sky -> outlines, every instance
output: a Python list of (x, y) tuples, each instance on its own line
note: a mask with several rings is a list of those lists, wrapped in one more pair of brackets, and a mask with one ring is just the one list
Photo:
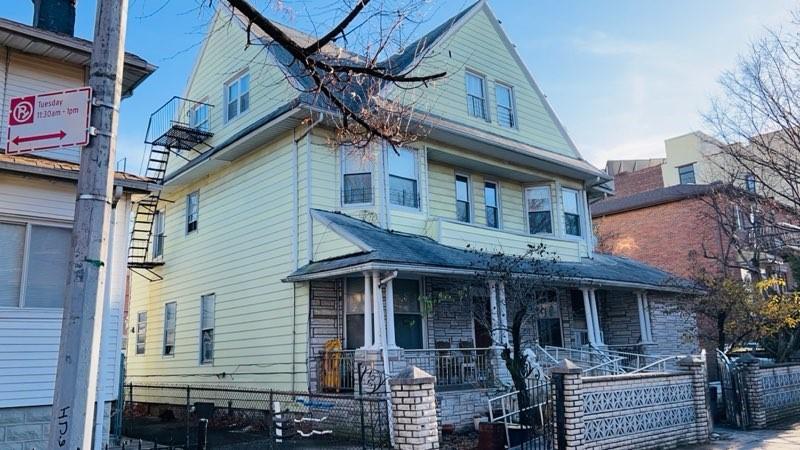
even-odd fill
[[(765, 33), (766, 28), (777, 28), (790, 22), (792, 10), (800, 8), (799, 0), (490, 0), (490, 5), (585, 159), (602, 168), (608, 159), (647, 158), (664, 156), (663, 140), (703, 128), (702, 113), (708, 109), (711, 98), (719, 93), (717, 81), (722, 72), (735, 66), (738, 55), (746, 53), (749, 43)], [(129, 171), (140, 171), (145, 147), (143, 141), (149, 115), (172, 96), (182, 94), (210, 17), (209, 8), (198, 8), (198, 0), (130, 0), (126, 48), (160, 67), (122, 104), (117, 155)], [(470, 3), (466, 0), (430, 0), (429, 28), (455, 14)], [(0, 16), (28, 24), (32, 22), (32, 2), (28, 0), (7, 0), (0, 2)], [(95, 1), (78, 0), (76, 35), (90, 40), (93, 32)], [(310, 4), (321, 0), (283, 0), (287, 5)]]

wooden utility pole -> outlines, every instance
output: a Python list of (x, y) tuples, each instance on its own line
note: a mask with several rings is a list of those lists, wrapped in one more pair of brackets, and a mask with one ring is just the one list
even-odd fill
[(113, 168), (110, 162), (114, 160), (124, 58), (124, 46), (128, 0), (97, 0), (97, 7), (93, 47), (90, 65), (89, 83), (94, 92), (94, 98), (91, 122), (96, 131), (89, 144), (82, 151), (76, 203), (72, 234), (72, 249), (63, 318), (48, 449), (91, 450), (97, 383), (106, 262), (113, 182)]

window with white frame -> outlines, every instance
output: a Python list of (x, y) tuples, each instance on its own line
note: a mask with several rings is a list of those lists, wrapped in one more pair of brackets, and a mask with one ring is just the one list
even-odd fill
[(499, 228), (500, 224), (499, 209), (499, 201), (498, 188), (496, 183), (488, 181), (484, 182), (484, 196), (485, 204), (486, 226), (493, 228)]
[(199, 191), (195, 191), (187, 195), (186, 200), (186, 233), (190, 233), (195, 231), (198, 229), (199, 215)]
[(164, 211), (156, 211), (153, 222), (153, 245), (152, 249), (154, 258), (163, 258), (165, 231), (165, 216)]
[(419, 208), (419, 199), (417, 175), (417, 154), (416, 150), (403, 148), (395, 149), (387, 149), (388, 154), (389, 188), (389, 199), (391, 204), (396, 205), (413, 208)]
[(455, 179), (456, 187), (456, 217), (458, 221), (465, 222), (471, 222), (470, 211), (470, 188), (469, 177), (462, 175), (456, 175)]
[(372, 204), (372, 161), (368, 160), (361, 152), (342, 147), (342, 204), (347, 205), (368, 204)]
[(71, 238), (71, 230), (67, 228), (15, 222), (0, 222), (0, 307), (31, 308), (61, 308), (66, 294)]
[(497, 121), (499, 125), (509, 128), (514, 128), (516, 125), (516, 118), (514, 112), (514, 106), (513, 91), (511, 87), (500, 83), (495, 83), (495, 93), (497, 112)]
[(147, 311), (141, 311), (137, 313), (136, 338), (136, 347), (135, 354), (140, 355), (145, 354), (146, 337), (147, 319)]
[(488, 120), (488, 116), (486, 108), (485, 79), (480, 75), (470, 72), (466, 72), (466, 88), (468, 112), (470, 116), (476, 117)]
[(345, 286), (345, 314), (346, 328), (345, 345), (347, 349), (356, 349), (364, 346), (364, 277), (358, 278), (347, 278)]
[(189, 121), (190, 127), (204, 131), (208, 131), (209, 115), (208, 105), (203, 103), (197, 105), (190, 109), (189, 114)]
[(564, 216), (565, 234), (573, 236), (582, 236), (582, 205), (580, 191), (567, 188), (562, 188), (562, 200), (564, 212)]
[(526, 189), (526, 198), (529, 230), (530, 234), (553, 233), (552, 224), (551, 190), (549, 186), (537, 186), (535, 187), (530, 187)]
[(393, 297), (394, 301), (396, 344), (400, 347), (406, 349), (419, 349), (423, 348), (423, 340), (422, 315), (419, 298), (420, 294), (420, 284), (419, 280), (409, 279), (393, 279)]
[(214, 354), (214, 339), (215, 317), (215, 294), (209, 294), (201, 296), (201, 316), (200, 321), (201, 325), (200, 346), (200, 362), (203, 364), (212, 363)]
[(226, 121), (232, 120), (245, 112), (249, 109), (249, 96), (250, 76), (247, 72), (234, 79), (225, 85)]
[(173, 356), (175, 352), (176, 315), (176, 302), (170, 302), (165, 304), (164, 317), (163, 349), (162, 354), (165, 356)]

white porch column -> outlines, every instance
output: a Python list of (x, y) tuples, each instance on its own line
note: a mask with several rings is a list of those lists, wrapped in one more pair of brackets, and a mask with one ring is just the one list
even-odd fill
[(652, 342), (652, 336), (650, 331), (648, 322), (649, 318), (648, 319), (649, 312), (645, 304), (645, 298), (646, 294), (643, 292), (636, 292), (639, 316), (641, 339), (642, 343), (647, 343)]
[(390, 279), (386, 285), (386, 319), (387, 333), (388, 349), (397, 348), (396, 342), (395, 331), (394, 306), (393, 289), (393, 279)]
[(599, 321), (599, 317), (596, 299), (596, 289), (589, 289), (589, 293), (590, 303), (592, 309), (593, 323), (596, 339), (596, 345), (604, 345)]
[(492, 346), (497, 346), (501, 345), (499, 330), (499, 313), (497, 305), (497, 296), (496, 283), (490, 280), (489, 285), (489, 296), (490, 306), (491, 322)]
[(593, 312), (591, 305), (589, 290), (590, 289), (582, 288), (581, 289), (583, 296), (584, 305), (585, 313), (585, 318), (587, 326), (587, 333), (589, 340), (592, 345), (597, 345), (597, 337), (595, 333), (594, 321)]
[(375, 346), (382, 349), (386, 343), (384, 335), (386, 331), (384, 316), (384, 310), (382, 296), (382, 291), (380, 285), (380, 272), (376, 271), (372, 275), (373, 310), (375, 314), (374, 327), (375, 332), (374, 334)]
[(653, 341), (652, 331), (651, 316), (650, 318), (651, 311), (648, 297), (646, 291), (642, 292), (642, 297), (644, 309), (644, 317), (647, 331), (648, 343)]
[(372, 280), (371, 273), (365, 271), (364, 278), (364, 297), (363, 301), (364, 317), (364, 348), (371, 348), (373, 345), (373, 324), (372, 326), (373, 319), (372, 306), (373, 302), (372, 295)]
[(501, 345), (509, 345), (507, 309), (505, 287), (504, 282), (500, 282), (498, 286), (498, 308), (499, 322), (501, 329), (499, 334), (500, 334)]

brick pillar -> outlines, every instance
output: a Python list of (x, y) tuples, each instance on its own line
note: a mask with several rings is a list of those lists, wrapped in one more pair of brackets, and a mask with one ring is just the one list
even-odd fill
[(569, 450), (582, 448), (585, 426), (583, 420), (584, 407), (583, 409), (581, 368), (565, 358), (557, 365), (550, 369), (554, 411), (555, 415), (554, 433), (555, 433), (556, 448), (560, 450)]
[(439, 449), (439, 444), (434, 387), (435, 377), (414, 366), (408, 366), (407, 368), (399, 372), (396, 377), (390, 379), (392, 410), (392, 421), (393, 433), (395, 441), (395, 448), (403, 450), (424, 450)]
[(760, 366), (759, 360), (751, 355), (747, 354), (736, 361), (737, 368), (742, 371), (742, 375), (743, 385), (740, 394), (745, 396), (750, 420), (750, 427), (759, 429), (766, 427), (766, 410), (764, 402), (764, 391), (759, 372)]
[(679, 366), (691, 372), (692, 378), (692, 393), (695, 412), (695, 435), (696, 442), (700, 443), (709, 441), (712, 424), (707, 395), (707, 385), (706, 356), (704, 350), (701, 355), (694, 355), (681, 359), (678, 363)]

